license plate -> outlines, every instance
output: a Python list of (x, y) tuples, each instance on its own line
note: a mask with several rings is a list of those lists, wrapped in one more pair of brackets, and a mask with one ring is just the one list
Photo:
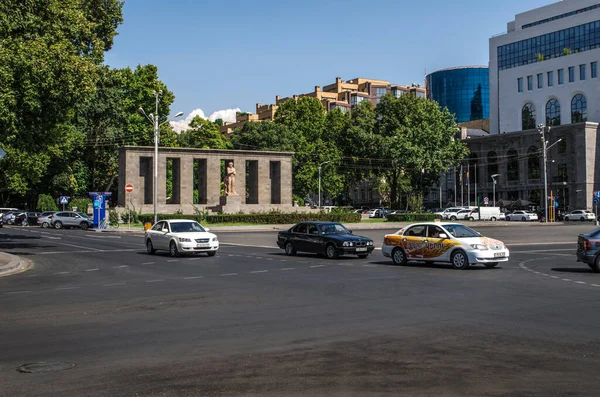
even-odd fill
[(210, 244), (197, 244), (196, 247), (199, 248), (206, 248), (210, 247)]
[(365, 247), (363, 248), (356, 248), (356, 251), (359, 252), (366, 252), (367, 250), (367, 248)]
[(497, 258), (505, 257), (505, 253), (494, 253), (494, 257)]

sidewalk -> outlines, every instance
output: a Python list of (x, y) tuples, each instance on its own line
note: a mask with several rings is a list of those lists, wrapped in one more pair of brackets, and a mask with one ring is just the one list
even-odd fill
[(12, 275), (28, 270), (30, 267), (30, 263), (28, 260), (22, 259), (18, 256), (2, 252), (0, 252), (0, 277)]

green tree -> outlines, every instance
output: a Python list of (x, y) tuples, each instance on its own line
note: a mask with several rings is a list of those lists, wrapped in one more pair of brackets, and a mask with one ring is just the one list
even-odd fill
[(232, 146), (227, 137), (220, 132), (218, 124), (209, 121), (198, 116), (197, 116), (188, 124), (191, 128), (185, 131), (182, 131), (177, 138), (178, 145), (182, 147), (215, 149), (230, 149)]
[(73, 124), (76, 106), (94, 92), (100, 64), (103, 60), (103, 54), (112, 47), (116, 29), (122, 21), (122, 1), (116, 0), (91, 1), (69, 0), (48, 0), (41, 2), (7, 0), (0, 2), (0, 75), (0, 145), (9, 153), (0, 166), (0, 192), (23, 196), (28, 194), (31, 207), (35, 202), (36, 192), (46, 188), (49, 177), (63, 173), (69, 174), (71, 150), (84, 140)]
[(37, 204), (35, 208), (38, 210), (43, 211), (58, 211), (58, 208), (56, 202), (52, 196), (45, 194), (39, 194)]

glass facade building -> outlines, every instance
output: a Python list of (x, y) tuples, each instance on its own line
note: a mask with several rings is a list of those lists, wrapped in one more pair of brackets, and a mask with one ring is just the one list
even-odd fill
[(426, 76), (426, 86), (427, 98), (436, 101), (442, 107), (447, 107), (450, 112), (455, 115), (456, 121), (458, 123), (489, 118), (489, 69), (485, 67), (471, 66), (473, 67), (460, 67), (440, 70)]

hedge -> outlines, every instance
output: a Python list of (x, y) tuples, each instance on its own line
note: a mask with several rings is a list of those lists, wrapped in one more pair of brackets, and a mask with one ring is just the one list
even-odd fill
[(402, 222), (423, 221), (433, 221), (436, 219), (440, 219), (441, 216), (430, 213), (406, 213), (404, 214), (388, 214), (386, 217), (389, 222)]
[[(177, 219), (190, 219), (195, 220), (201, 223), (241, 223), (264, 224), (293, 224), (304, 221), (325, 221), (351, 223), (359, 223), (361, 220), (361, 214), (353, 213), (341, 213), (337, 214), (329, 213), (276, 213), (240, 214), (195, 215), (173, 214), (158, 214), (158, 220)], [(140, 214), (138, 218), (142, 223), (152, 223), (154, 218), (154, 214)]]

